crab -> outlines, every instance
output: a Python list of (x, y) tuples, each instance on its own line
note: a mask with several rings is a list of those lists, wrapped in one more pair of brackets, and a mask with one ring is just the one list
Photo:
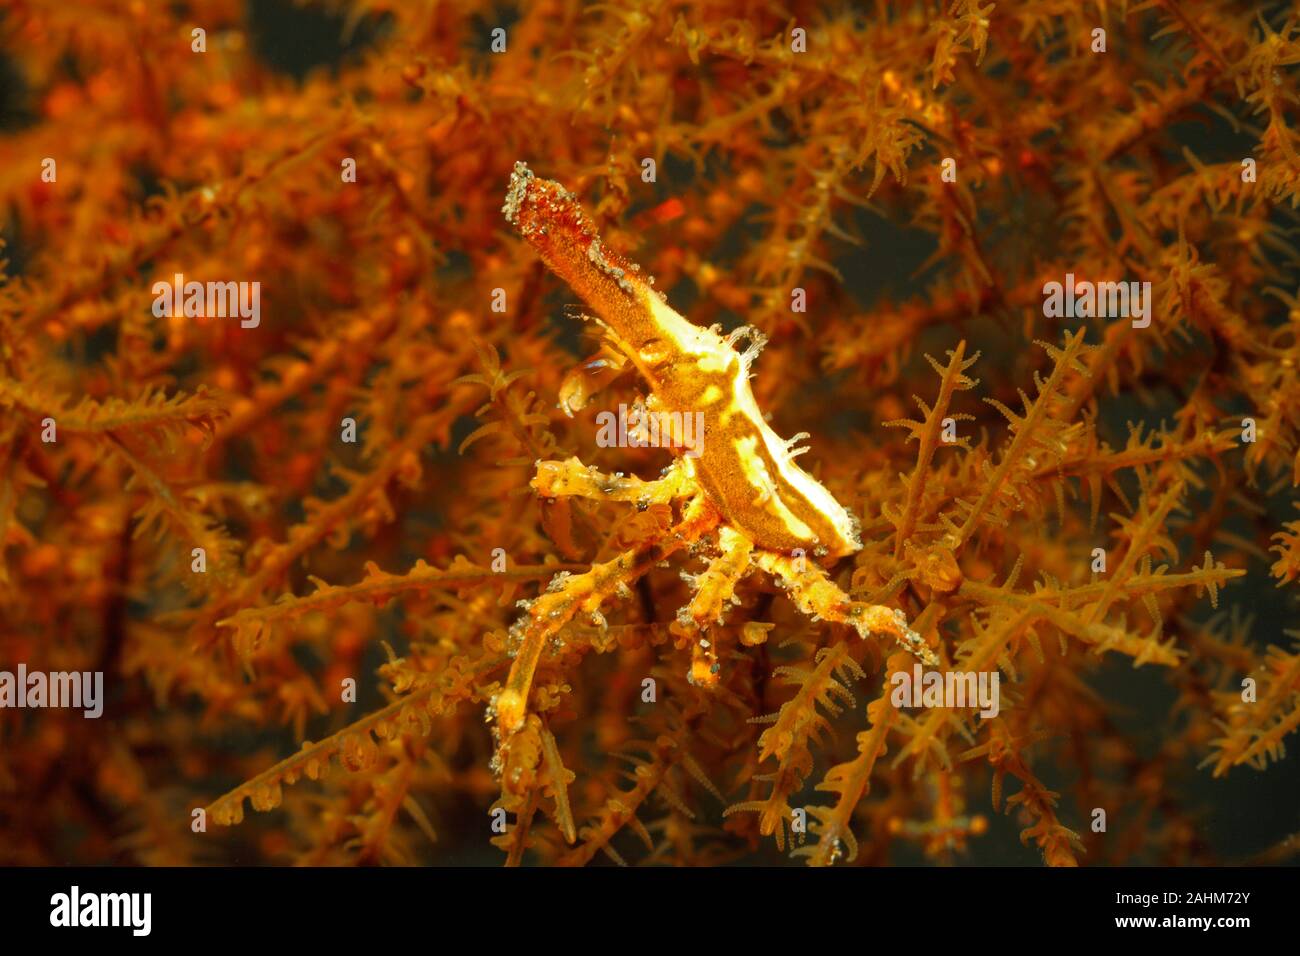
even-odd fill
[[(701, 575), (683, 575), (695, 586), (694, 598), (676, 614), (675, 631), (695, 636), (690, 681), (708, 687), (717, 683), (719, 667), (709, 628), (721, 620), (738, 584), (755, 568), (772, 575), (803, 614), (851, 626), (860, 636), (887, 635), (927, 664), (938, 663), (932, 648), (909, 625), (902, 610), (853, 600), (830, 579), (824, 566), (861, 550), (860, 525), (826, 488), (796, 464), (805, 433), (783, 441), (766, 422), (750, 388), (751, 368), (765, 341), (761, 333), (745, 326), (723, 337), (719, 327), (700, 328), (675, 311), (636, 265), (605, 245), (575, 196), (555, 181), (539, 179), (521, 162), (515, 164), (503, 210), (507, 220), (538, 252), (545, 263), (593, 308), (611, 346), (614, 365), (631, 363), (649, 388), (645, 410), (670, 422), (703, 413), (703, 440), (674, 459), (657, 480), (603, 474), (575, 459), (538, 462), (531, 486), (545, 499), (572, 497), (634, 502), (639, 508), (680, 501), (683, 520), (664, 540), (643, 545), (579, 575), (559, 574), (537, 600), (519, 602), (525, 611), (511, 628), (512, 668), (490, 711), (504, 740), (526, 725), (533, 675), (544, 648), (578, 612), (601, 624), (600, 603), (624, 589), (628, 576), (712, 535), (717, 552)], [(580, 386), (561, 396), (560, 407), (570, 415), (585, 399)], [(742, 643), (759, 643), (747, 627)]]

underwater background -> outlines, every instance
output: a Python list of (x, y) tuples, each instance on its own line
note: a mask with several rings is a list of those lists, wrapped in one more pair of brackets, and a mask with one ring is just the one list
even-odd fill
[[(1290, 3), (1227, 3), (579, 3), (14, 0), (0, 18), (0, 670), (102, 671), (105, 712), (0, 708), (0, 864), (240, 864), (1087, 865), (1292, 863), (1300, 843), (1300, 769), (1284, 749), (1300, 720), (1300, 442), (1300, 274), (1294, 240), (1300, 185), (1296, 99), (1300, 29)], [(719, 543), (714, 535), (610, 584), (595, 616), (570, 610), (536, 665), (525, 730), (504, 741), (493, 708), (519, 657), (513, 628), (534, 600), (682, 529), (683, 506), (536, 493), (537, 462), (567, 461), (652, 482), (672, 458), (664, 449), (600, 447), (594, 415), (647, 394), (635, 370), (590, 367), (610, 346), (578, 297), (507, 224), (501, 209), (516, 161), (573, 191), (609, 246), (654, 275), (670, 306), (700, 326), (756, 327), (767, 339), (750, 384), (779, 436), (810, 432), (801, 464), (861, 521), (864, 548), (824, 571), (852, 599), (901, 608), (947, 669), (1000, 670), (1000, 715), (892, 707), (887, 688), (914, 660), (894, 645), (800, 612), (778, 579), (748, 567), (711, 628), (682, 623)], [(1068, 274), (1093, 282), (1150, 282), (1151, 319), (1046, 316), (1043, 286)], [(260, 285), (260, 321), (156, 309), (154, 284), (174, 277)], [(718, 686), (691, 679), (703, 638)]]

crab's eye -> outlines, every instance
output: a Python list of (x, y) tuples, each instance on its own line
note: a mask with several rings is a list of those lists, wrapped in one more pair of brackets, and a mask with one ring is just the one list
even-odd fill
[(646, 366), (653, 371), (662, 370), (673, 362), (676, 352), (668, 342), (660, 338), (653, 338), (644, 343), (639, 350), (639, 356)]

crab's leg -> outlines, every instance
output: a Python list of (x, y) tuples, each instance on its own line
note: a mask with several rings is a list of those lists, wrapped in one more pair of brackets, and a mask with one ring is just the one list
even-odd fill
[(571, 418), (575, 412), (585, 407), (591, 397), (624, 372), (629, 364), (626, 356), (608, 343), (604, 343), (598, 351), (569, 372), (563, 380), (559, 389), (559, 408)]
[(495, 699), (495, 709), (501, 734), (506, 738), (522, 726), (527, 714), (527, 703), (535, 671), (546, 643), (581, 611), (597, 617), (601, 603), (639, 577), (656, 564), (710, 531), (718, 522), (719, 516), (701, 495), (687, 504), (682, 522), (664, 536), (630, 549), (582, 574), (574, 575), (562, 572), (553, 579), (546, 592), (532, 602), (520, 602), (527, 612), (510, 629), (511, 642), (517, 649), (505, 687)]
[(760, 567), (779, 579), (800, 611), (810, 616), (846, 624), (853, 627), (864, 638), (870, 634), (890, 634), (903, 647), (928, 665), (938, 665), (938, 658), (920, 635), (909, 627), (902, 610), (852, 600), (832, 582), (820, 566), (801, 557), (760, 550), (755, 553), (754, 561)]
[(724, 614), (731, 604), (736, 586), (750, 570), (753, 544), (747, 537), (724, 525), (718, 535), (720, 554), (711, 560), (705, 571), (693, 577), (684, 574), (696, 590), (688, 605), (680, 609), (673, 630), (680, 634), (694, 640), (689, 681), (697, 686), (712, 687), (718, 683), (717, 641), (707, 637), (710, 626), (723, 623)]
[(666, 503), (689, 494), (693, 486), (688, 463), (678, 458), (663, 472), (660, 479), (648, 481), (636, 477), (617, 474), (610, 476), (584, 464), (576, 456), (564, 461), (539, 461), (531, 485), (543, 498), (578, 497), (605, 501), (634, 502), (640, 507)]

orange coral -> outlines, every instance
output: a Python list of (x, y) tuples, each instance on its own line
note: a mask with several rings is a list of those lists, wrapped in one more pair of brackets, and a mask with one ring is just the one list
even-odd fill
[[(627, 863), (1010, 861), (1071, 865), (1279, 859), (1294, 851), (1269, 819), (1236, 843), (1200, 822), (1228, 812), (1208, 780), (1254, 768), (1234, 798), (1274, 807), (1289, 791), (1284, 747), (1300, 725), (1300, 656), (1287, 647), (1300, 575), (1300, 293), (1289, 236), (1300, 195), (1300, 148), (1293, 122), (1300, 27), (1286, 5), (1186, 4), (882, 4), (865, 13), (813, 4), (646, 2), (594, 7), (564, 0), (512, 7), (366, 0), (263, 7), (222, 1), (17, 0), (0, 13), (0, 220), (8, 255), (0, 307), (0, 863), (388, 862)], [(103, 715), (17, 701), (23, 674), (103, 674)], [(308, 24), (340, 38), (302, 64), (287, 59)], [(995, 699), (946, 701), (940, 689), (965, 686)]]

